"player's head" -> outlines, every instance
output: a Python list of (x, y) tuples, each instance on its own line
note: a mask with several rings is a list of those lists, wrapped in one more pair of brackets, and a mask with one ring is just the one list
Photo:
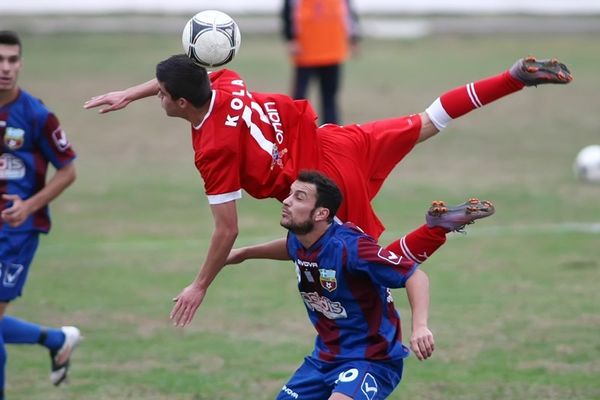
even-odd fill
[(16, 90), (16, 82), (22, 65), (21, 52), (21, 42), (17, 34), (12, 31), (2, 30), (0, 33), (0, 92)]
[(305, 234), (311, 232), (314, 228), (316, 224), (322, 224), (329, 225), (332, 221), (342, 201), (342, 196), (341, 192), (335, 183), (324, 175), (315, 171), (302, 171), (299, 175), (296, 181), (292, 183), (291, 187), (290, 194), (283, 202), (281, 225), (296, 234)]
[[(207, 72), (205, 68), (196, 64), (186, 55), (182, 54), (172, 56), (156, 65), (156, 77), (159, 83), (161, 90), (161, 94), (170, 98), (174, 103), (183, 98), (188, 103), (197, 108), (203, 106), (210, 98), (212, 93)], [(163, 103), (168, 115), (170, 115), (168, 110)]]

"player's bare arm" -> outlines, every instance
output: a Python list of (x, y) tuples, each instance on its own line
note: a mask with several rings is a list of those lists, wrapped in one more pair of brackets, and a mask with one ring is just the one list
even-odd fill
[(439, 129), (435, 126), (426, 112), (419, 113), (421, 120), (421, 127), (417, 143), (420, 143), (434, 136), (439, 133)]
[(70, 163), (58, 170), (45, 186), (45, 187), (34, 195), (27, 199), (21, 199), (20, 196), (13, 194), (2, 194), (3, 199), (10, 201), (12, 205), (2, 211), (1, 216), (2, 220), (7, 223), (12, 227), (18, 227), (33, 213), (45, 206), (57, 197), (69, 186), (73, 183), (76, 178), (76, 171), (73, 163)]
[(226, 261), (226, 265), (238, 264), (249, 259), (261, 259), (284, 260), (290, 260), (286, 247), (286, 238), (282, 238), (276, 240), (251, 246), (233, 249), (230, 253)]
[(410, 344), (411, 348), (419, 360), (424, 360), (430, 357), (434, 350), (434, 340), (432, 332), (428, 329), (429, 297), (429, 279), (426, 273), (418, 268), (407, 281), (405, 285), (412, 313), (412, 332), (410, 340)]
[(144, 83), (133, 86), (124, 90), (110, 92), (105, 94), (93, 97), (84, 103), (84, 108), (88, 109), (103, 106), (108, 106), (99, 109), (99, 113), (105, 113), (122, 109), (132, 102), (144, 98), (154, 96), (158, 93), (159, 89), (157, 80), (155, 78)]
[(221, 204), (211, 205), (211, 210), (213, 215), (215, 227), (211, 239), (210, 245), (204, 262), (198, 274), (195, 279), (190, 285), (183, 289), (179, 295), (174, 298), (175, 304), (171, 312), (170, 316), (175, 326), (183, 327), (187, 325), (191, 322), (196, 311), (202, 302), (208, 288), (219, 272), (223, 267), (232, 249), (238, 233), (238, 227), (237, 210), (235, 200)]

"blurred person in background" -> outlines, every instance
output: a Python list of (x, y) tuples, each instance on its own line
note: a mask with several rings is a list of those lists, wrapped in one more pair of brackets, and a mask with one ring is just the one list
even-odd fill
[(294, 71), (293, 72), (292, 97), (296, 99), (305, 99), (312, 78), (318, 78), (321, 110), (321, 123), (340, 124), (340, 114), (338, 100), (338, 95), (342, 81), (342, 67), (352, 52), (356, 51), (359, 39), (359, 31), (358, 16), (353, 8), (350, 0), (284, 0), (282, 12), (283, 34), (286, 41)]
[[(72, 325), (60, 328), (47, 328), (6, 314), (9, 303), (21, 296), (33, 258), (39, 243), (39, 235), (48, 233), (51, 225), (48, 204), (74, 182), (76, 175), (74, 160), (76, 156), (57, 118), (41, 101), (17, 86), (18, 75), (23, 65), (21, 40), (13, 31), (0, 31), (0, 215), (1, 219), (0, 242), (0, 399), (4, 399), (5, 378), (4, 373), (7, 360), (6, 344), (38, 344), (49, 349), (51, 361), (51, 382), (55, 385), (62, 383), (67, 377), (72, 353), (81, 340), (80, 330)], [(47, 164), (51, 164), (57, 171), (46, 183)]]

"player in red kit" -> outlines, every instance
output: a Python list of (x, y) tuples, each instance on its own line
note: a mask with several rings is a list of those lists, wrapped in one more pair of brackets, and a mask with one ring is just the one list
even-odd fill
[[(391, 171), (415, 145), (435, 135), (453, 119), (525, 87), (546, 83), (568, 83), (573, 79), (567, 67), (555, 60), (538, 61), (532, 58), (518, 60), (509, 71), (443, 93), (425, 112), (402, 117), (344, 126), (329, 124), (317, 127), (315, 112), (306, 100), (293, 100), (286, 95), (250, 92), (242, 79), (234, 71), (222, 70), (209, 74), (184, 55), (177, 55), (158, 63), (155, 79), (122, 91), (112, 92), (90, 99), (85, 105), (86, 109), (108, 104), (100, 113), (121, 109), (132, 101), (157, 94), (167, 115), (187, 119), (191, 124), (196, 166), (201, 173), (215, 222), (215, 228), (204, 264), (195, 280), (179, 294), (171, 316), (177, 325), (185, 325), (190, 322), (208, 287), (222, 267), (238, 234), (236, 200), (242, 197), (242, 188), (255, 198), (273, 197), (283, 201), (289, 192), (289, 188), (301, 169), (319, 170), (332, 179), (341, 189), (345, 198), (336, 216), (343, 221), (351, 221), (377, 239), (384, 229), (370, 203)], [(444, 242), (446, 230), (423, 226), (387, 248), (399, 254), (412, 255), (417, 262), (421, 262)], [(467, 214), (468, 206), (458, 211)]]

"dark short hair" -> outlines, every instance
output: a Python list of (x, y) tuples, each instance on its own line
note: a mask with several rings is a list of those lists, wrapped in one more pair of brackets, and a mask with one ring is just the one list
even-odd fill
[(172, 56), (156, 65), (156, 78), (163, 84), (171, 97), (175, 100), (182, 98), (187, 100), (197, 108), (203, 105), (211, 98), (211, 87), (207, 72), (205, 68), (195, 63), (185, 54), (181, 54)]
[(13, 31), (7, 30), (0, 30), (0, 44), (7, 45), (17, 45), (19, 48), (19, 54), (21, 54), (22, 50), (22, 46), (21, 41), (17, 33)]
[(342, 194), (339, 188), (335, 183), (335, 182), (320, 172), (311, 170), (302, 170), (297, 179), (298, 181), (315, 185), (317, 193), (317, 197), (315, 207), (320, 207), (327, 208), (330, 212), (328, 219), (329, 223), (332, 221), (342, 202), (343, 198)]

